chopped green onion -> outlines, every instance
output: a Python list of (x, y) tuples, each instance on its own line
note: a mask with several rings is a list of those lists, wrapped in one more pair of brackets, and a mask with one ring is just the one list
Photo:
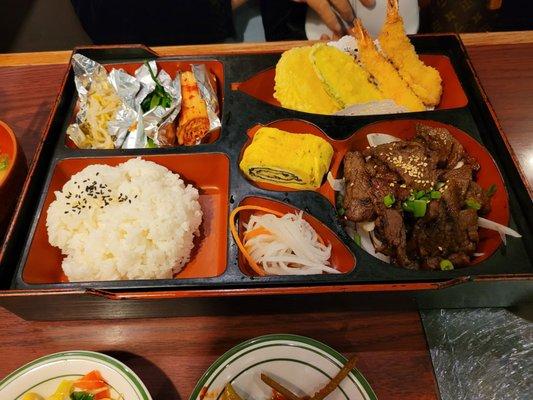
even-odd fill
[(384, 205), (388, 208), (392, 207), (392, 206), (395, 202), (395, 198), (393, 194), (387, 194), (383, 199)]
[(436, 183), (435, 187), (437, 190), (442, 188), (445, 184), (444, 182), (437, 182), (437, 185)]
[(481, 208), (481, 204), (477, 201), (474, 199), (470, 198), (465, 201), (465, 202), (468, 207), (475, 210), (479, 210)]
[(415, 200), (413, 203), (413, 215), (418, 218), (422, 217), (426, 214), (427, 204), (425, 200)]
[(431, 191), (430, 194), (430, 198), (434, 200), (440, 199), (442, 195), (443, 194), (439, 191)]
[(424, 216), (426, 212), (427, 206), (427, 201), (425, 200), (420, 199), (416, 200), (409, 200), (405, 201), (402, 205), (402, 208), (404, 211), (412, 213), (414, 217), (419, 218)]
[(454, 268), (454, 267), (451, 261), (447, 259), (444, 259), (440, 261), (440, 266), (441, 270), (453, 270)]
[(487, 196), (492, 197), (495, 193), (497, 189), (497, 186), (495, 184), (491, 184), (486, 191)]
[(360, 247), (362, 247), (361, 237), (358, 233), (354, 233), (354, 235), (353, 239), (356, 244)]
[(416, 198), (417, 199), (421, 199), (425, 196), (426, 192), (421, 190), (417, 192), (415, 196)]

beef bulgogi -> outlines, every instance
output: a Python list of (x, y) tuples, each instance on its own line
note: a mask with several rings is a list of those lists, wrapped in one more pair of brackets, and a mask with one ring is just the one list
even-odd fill
[(344, 162), (344, 172), (346, 191), (343, 202), (346, 219), (355, 222), (374, 221), (373, 241), (376, 251), (391, 257), (392, 262), (402, 267), (412, 269), (448, 269), (467, 265), (475, 252), (479, 241), (478, 230), (478, 214), (483, 215), (490, 211), (490, 193), (479, 186), (473, 179), (480, 168), (476, 161), (466, 153), (463, 147), (446, 129), (417, 125), (415, 136), (412, 140), (398, 141), (347, 153)]

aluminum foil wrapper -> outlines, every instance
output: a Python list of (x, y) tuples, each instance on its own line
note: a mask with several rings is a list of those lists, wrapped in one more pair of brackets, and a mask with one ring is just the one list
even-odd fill
[(169, 74), (163, 70), (157, 71), (157, 66), (155, 61), (150, 61), (148, 65), (144, 64), (135, 71), (135, 78), (140, 84), (140, 89), (136, 96), (135, 103), (140, 106), (141, 102), (155, 89), (156, 83), (150, 73), (150, 69), (166, 92), (171, 96), (172, 100), (170, 107), (166, 108), (161, 106), (158, 106), (144, 113), (142, 120), (143, 124), (143, 133), (137, 131), (137, 135), (151, 138), (158, 147), (162, 147), (167, 145), (161, 136), (168, 125), (174, 122), (181, 109), (181, 104), (182, 98), (181, 91), (180, 76), (179, 71), (173, 81)]
[(76, 122), (68, 127), (67, 133), (74, 141), (82, 135), (81, 126), (86, 121), (87, 105), (87, 96), (92, 83), (98, 79), (107, 79), (113, 87), (122, 101), (122, 103), (115, 113), (114, 119), (109, 122), (107, 128), (116, 148), (121, 148), (130, 132), (130, 127), (135, 123), (137, 116), (134, 103), (135, 97), (140, 88), (140, 83), (134, 78), (122, 70), (114, 70), (108, 75), (104, 67), (98, 63), (80, 54), (75, 54), (72, 60), (72, 64), (75, 76), (75, 85), (78, 93), (79, 107), (79, 111), (76, 117)]
[(209, 72), (204, 64), (192, 64), (191, 68), (197, 83), (200, 94), (206, 103), (208, 116), (210, 125), (209, 128), (209, 132), (221, 127), (221, 122), (218, 116), (219, 106), (216, 92), (212, 85)]
[(143, 114), (139, 104), (136, 111), (137, 118), (137, 124), (136, 129), (131, 132), (125, 138), (122, 145), (122, 148), (126, 149), (143, 148), (147, 147), (147, 137), (144, 129)]

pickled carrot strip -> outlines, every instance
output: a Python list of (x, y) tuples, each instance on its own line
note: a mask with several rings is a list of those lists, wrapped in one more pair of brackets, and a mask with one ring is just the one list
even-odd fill
[(244, 234), (243, 241), (245, 242), (244, 245), (250, 239), (263, 234), (268, 234), (271, 232), (267, 230), (267, 229), (263, 227), (259, 227), (250, 231), (248, 231)]

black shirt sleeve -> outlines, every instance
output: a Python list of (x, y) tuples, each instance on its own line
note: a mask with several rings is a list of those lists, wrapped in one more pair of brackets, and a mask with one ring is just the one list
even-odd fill
[(231, 0), (133, 0), (129, 1), (119, 0), (71, 0), (74, 9), (80, 20), (83, 27), (95, 44), (143, 43), (149, 45), (165, 45), (221, 42), (234, 35)]

